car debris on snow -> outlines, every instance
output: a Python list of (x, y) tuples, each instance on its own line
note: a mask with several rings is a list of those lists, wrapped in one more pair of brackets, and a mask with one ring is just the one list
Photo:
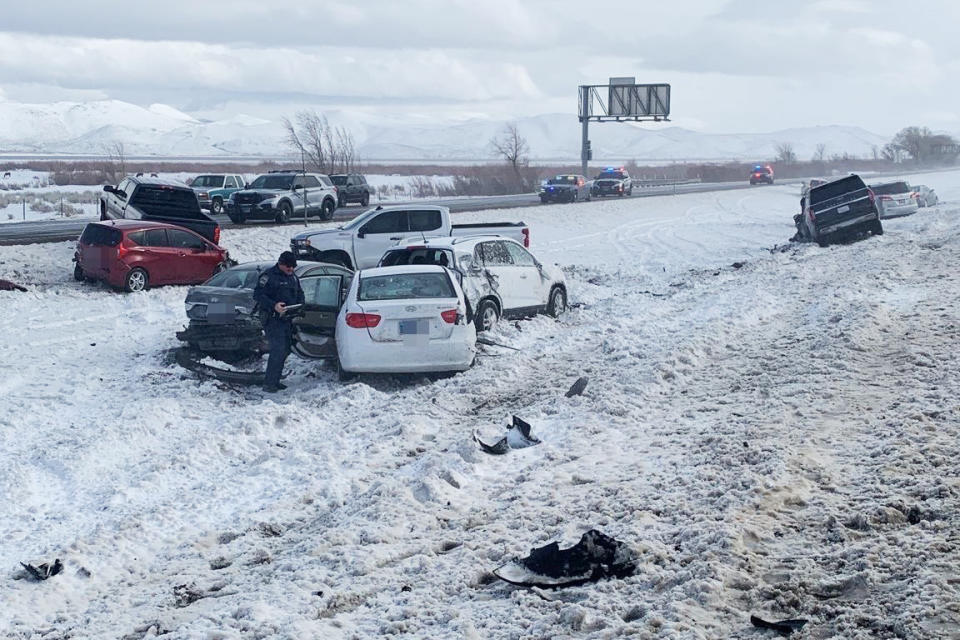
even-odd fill
[(28, 290), (24, 287), (16, 284), (7, 280), (0, 279), (0, 290), (7, 291), (16, 291), (25, 292)]
[(751, 615), (750, 621), (755, 627), (774, 630), (783, 635), (789, 635), (796, 631), (800, 631), (806, 624), (808, 620), (800, 619), (790, 619), (777, 621), (773, 622), (765, 620), (754, 615)]
[(494, 455), (501, 455), (506, 453), (511, 449), (517, 449), (529, 447), (541, 443), (541, 441), (531, 434), (531, 425), (517, 416), (512, 416), (512, 423), (507, 429), (506, 435), (492, 445), (484, 443), (475, 431), (473, 436), (475, 441), (480, 445), (481, 449), (487, 453)]
[(36, 566), (32, 564), (20, 562), (20, 564), (35, 581), (43, 581), (62, 572), (64, 567), (60, 559), (55, 559), (54, 563), (44, 563)]
[(608, 536), (597, 530), (592, 529), (583, 535), (577, 545), (561, 550), (557, 542), (552, 542), (542, 547), (532, 549), (527, 557), (515, 559), (495, 569), (492, 573), (502, 580), (520, 586), (553, 588), (578, 585), (606, 578), (623, 578), (634, 574), (636, 567), (635, 553), (624, 543)]
[(564, 395), (568, 398), (581, 395), (584, 391), (587, 385), (588, 381), (588, 377), (579, 377)]

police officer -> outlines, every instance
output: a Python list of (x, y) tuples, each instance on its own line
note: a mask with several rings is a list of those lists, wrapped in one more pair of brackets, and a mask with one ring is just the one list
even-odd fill
[(280, 381), (283, 366), (289, 353), (292, 340), (292, 314), (287, 312), (287, 305), (304, 304), (304, 294), (298, 279), (294, 274), (297, 263), (295, 254), (285, 250), (280, 256), (276, 265), (264, 271), (260, 276), (254, 292), (254, 297), (258, 305), (269, 347), (269, 355), (265, 378), (264, 391), (274, 392), (287, 388)]

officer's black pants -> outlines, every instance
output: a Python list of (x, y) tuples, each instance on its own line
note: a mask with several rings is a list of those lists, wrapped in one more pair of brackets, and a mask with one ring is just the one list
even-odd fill
[(280, 381), (283, 367), (286, 359), (289, 354), (292, 340), (292, 324), (288, 321), (270, 319), (264, 327), (266, 337), (268, 342), (269, 354), (265, 377), (265, 386), (276, 386)]

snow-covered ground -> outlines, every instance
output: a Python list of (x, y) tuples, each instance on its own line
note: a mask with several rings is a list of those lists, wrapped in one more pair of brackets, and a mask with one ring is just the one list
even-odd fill
[[(957, 345), (960, 328), (960, 171), (916, 178), (936, 188), (945, 204), (885, 223), (886, 235), (842, 246), (787, 245), (798, 200), (795, 185), (459, 215), (459, 221), (521, 219), (531, 225), (534, 252), (566, 269), (574, 308), (559, 322), (544, 317), (502, 325), (495, 338), (521, 351), (484, 347), (473, 370), (447, 379), (372, 377), (340, 385), (332, 369), (290, 357), (287, 392), (275, 395), (195, 380), (168, 357), (184, 319), (182, 286), (126, 295), (71, 280), (71, 243), (0, 248), (0, 276), (30, 286), (29, 293), (0, 292), (0, 559), (0, 636), (7, 638), (616, 638), (769, 638), (748, 617), (809, 619), (804, 638), (949, 638), (960, 628), (960, 513), (960, 368)], [(641, 558), (636, 576), (555, 591), (526, 590), (499, 582), (489, 572), (509, 559), (554, 540), (569, 544), (594, 527), (631, 545)], [(298, 228), (257, 228), (225, 231), (224, 244), (241, 260), (274, 258)], [(479, 451), (470, 434), (497, 434), (511, 413), (527, 419), (544, 443), (495, 458)], [(40, 584), (20, 578), (18, 561), (35, 562), (63, 560), (66, 571)], [(563, 397), (578, 376), (590, 378), (583, 397)]]

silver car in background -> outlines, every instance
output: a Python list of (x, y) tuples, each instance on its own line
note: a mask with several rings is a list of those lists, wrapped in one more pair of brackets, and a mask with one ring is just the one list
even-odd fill
[(881, 219), (910, 215), (918, 211), (918, 199), (916, 194), (906, 182), (896, 181), (871, 185), (870, 188), (875, 196), (877, 208)]
[(938, 205), (939, 200), (935, 190), (925, 185), (912, 185), (912, 189), (917, 195), (918, 207), (928, 207)]

